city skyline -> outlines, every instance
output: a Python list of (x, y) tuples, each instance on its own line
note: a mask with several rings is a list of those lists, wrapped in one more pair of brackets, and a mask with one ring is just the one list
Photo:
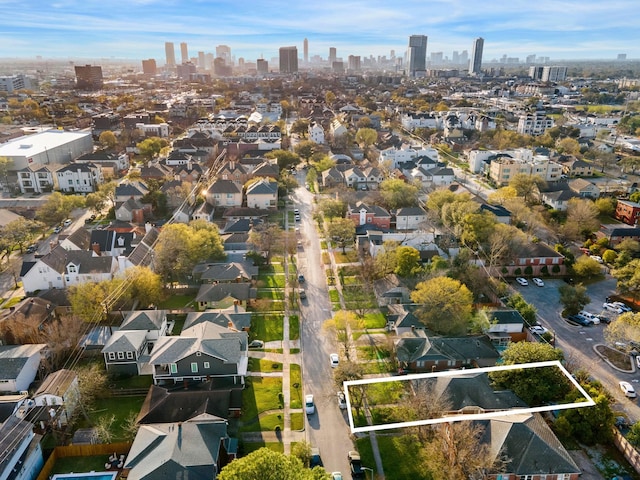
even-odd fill
[(410, 35), (424, 35), (429, 37), (428, 53), (441, 51), (448, 57), (454, 51), (471, 50), (474, 38), (485, 38), (483, 63), (504, 56), (524, 58), (532, 54), (551, 57), (554, 61), (564, 59), (615, 59), (619, 53), (626, 53), (628, 59), (640, 59), (640, 43), (635, 31), (640, 15), (635, 0), (615, 0), (605, 3), (594, 0), (556, 2), (549, 0), (534, 2), (515, 0), (506, 4), (461, 5), (458, 0), (441, 0), (427, 3), (412, 0), (393, 5), (380, 0), (343, 3), (332, 0), (307, 4), (270, 0), (261, 2), (261, 10), (270, 15), (257, 15), (253, 6), (225, 0), (187, 4), (175, 1), (143, 0), (114, 0), (107, 6), (73, 0), (21, 2), (0, 0), (5, 10), (13, 12), (0, 19), (0, 58), (26, 58), (40, 56), (47, 58), (118, 58), (136, 60), (151, 58), (165, 60), (164, 42), (187, 43), (190, 52), (211, 52), (220, 44), (230, 45), (234, 57), (254, 62), (259, 58), (271, 59), (277, 57), (280, 46), (296, 46), (302, 53), (304, 38), (308, 39), (310, 58), (315, 55), (327, 58), (330, 46), (337, 48), (337, 56), (345, 60), (350, 55), (388, 55), (394, 49), (397, 56), (404, 56)]

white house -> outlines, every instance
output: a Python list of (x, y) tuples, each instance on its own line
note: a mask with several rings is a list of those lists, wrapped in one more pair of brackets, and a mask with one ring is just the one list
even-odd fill
[(318, 144), (325, 144), (325, 136), (323, 127), (319, 123), (314, 122), (309, 125), (308, 130), (308, 135), (310, 140)]
[(399, 148), (391, 147), (380, 152), (378, 162), (388, 164), (391, 169), (398, 168), (399, 164), (404, 163), (419, 157), (428, 157), (437, 162), (439, 161), (439, 154), (433, 147), (415, 147), (407, 145), (403, 145)]
[(4, 345), (0, 346), (0, 392), (16, 392), (27, 391), (30, 385), (35, 379), (37, 375), (41, 359), (41, 350), (45, 348), (46, 344), (28, 344), (26, 345)]
[(55, 166), (51, 165), (30, 165), (17, 172), (18, 178), (18, 185), (22, 194), (31, 193), (38, 193), (49, 192), (53, 190), (56, 184), (55, 171), (60, 165)]
[(74, 412), (80, 401), (80, 394), (77, 375), (73, 370), (62, 369), (48, 375), (44, 381), (33, 396), (33, 400), (36, 406), (43, 407), (45, 406), (57, 409), (56, 416), (57, 420), (62, 424), (68, 424), (68, 419), (72, 417)]
[(101, 166), (90, 163), (82, 163), (80, 164), (71, 164), (63, 167), (56, 172), (58, 188), (62, 191), (68, 193), (91, 193), (97, 191), (98, 185), (104, 182)]
[(427, 220), (427, 212), (421, 207), (404, 207), (397, 210), (396, 215), (396, 230), (416, 230), (422, 226)]
[(247, 187), (246, 196), (248, 208), (271, 209), (277, 208), (278, 192), (278, 187), (277, 182), (270, 181), (267, 179), (261, 179)]

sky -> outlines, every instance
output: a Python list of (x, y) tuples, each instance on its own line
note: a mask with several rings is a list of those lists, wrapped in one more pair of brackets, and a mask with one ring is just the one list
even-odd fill
[(215, 47), (222, 44), (230, 46), (234, 57), (252, 61), (277, 57), (279, 47), (296, 45), (301, 58), (304, 37), (309, 40), (309, 54), (328, 58), (329, 47), (337, 47), (337, 57), (390, 55), (392, 49), (401, 57), (406, 50), (409, 35), (428, 35), (427, 55), (438, 51), (451, 58), (453, 51), (470, 51), (475, 37), (485, 38), (483, 58), (485, 62), (507, 55), (523, 60), (527, 55), (546, 56), (552, 59), (615, 59), (619, 53), (626, 53), (628, 59), (640, 59), (640, 3), (636, 0), (404, 0), (395, 2), (387, 0), (87, 0), (0, 0), (0, 58), (88, 58), (157, 59), (160, 66), (165, 63), (164, 42), (175, 42), (176, 60), (180, 62), (180, 41), (188, 44), (190, 57), (196, 57), (198, 51), (215, 52)]

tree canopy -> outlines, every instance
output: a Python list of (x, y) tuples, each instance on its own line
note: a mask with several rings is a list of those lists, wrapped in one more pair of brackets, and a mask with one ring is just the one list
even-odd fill
[(564, 306), (563, 315), (575, 315), (585, 307), (591, 300), (586, 291), (586, 287), (579, 285), (574, 286), (570, 285), (561, 285), (558, 290), (560, 295), (560, 303)]
[(243, 457), (237, 458), (222, 468), (217, 478), (221, 480), (254, 480), (258, 478), (262, 480), (329, 480), (329, 475), (322, 467), (306, 468), (300, 459), (294, 456), (290, 456), (265, 448), (261, 448)]
[(149, 137), (136, 144), (136, 146), (141, 155), (147, 159), (150, 160), (158, 156), (163, 148), (168, 146), (168, 140), (158, 137)]
[(287, 169), (300, 163), (300, 156), (296, 153), (285, 150), (279, 149), (277, 150), (273, 150), (265, 154), (265, 158), (272, 159), (276, 159), (279, 169)]
[[(604, 330), (604, 336), (606, 341), (610, 344), (627, 344), (631, 342), (640, 344), (640, 313), (627, 312), (620, 315), (615, 322), (611, 322)], [(628, 349), (632, 349), (631, 345)]]
[(417, 204), (419, 190), (417, 186), (407, 183), (400, 179), (386, 179), (381, 182), (379, 188), (380, 195), (385, 206), (389, 209), (395, 210), (399, 208), (413, 206)]
[(411, 294), (412, 301), (420, 305), (416, 313), (421, 322), (434, 331), (444, 334), (457, 334), (466, 333), (472, 316), (472, 309), (473, 295), (466, 286), (457, 280), (441, 276), (419, 283)]
[(345, 218), (332, 218), (327, 227), (327, 232), (330, 238), (338, 243), (338, 244), (342, 249), (344, 254), (346, 251), (346, 246), (353, 244), (355, 237), (355, 224), (351, 219)]
[(75, 208), (82, 208), (85, 204), (85, 198), (79, 195), (64, 195), (61, 193), (56, 191), (51, 194), (43, 205), (36, 210), (36, 219), (47, 225), (54, 225), (59, 223), (66, 219)]

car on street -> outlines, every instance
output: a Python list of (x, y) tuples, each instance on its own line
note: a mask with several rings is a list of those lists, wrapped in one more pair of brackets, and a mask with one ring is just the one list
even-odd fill
[(56, 235), (57, 234), (61, 232), (63, 227), (59, 225), (57, 226), (53, 229), (53, 231)]
[(583, 326), (591, 326), (592, 322), (588, 319), (580, 315), (568, 315), (567, 320), (571, 323), (572, 323)]
[(591, 313), (584, 310), (583, 310), (578, 313), (578, 315), (579, 315), (590, 320), (593, 324), (600, 324), (600, 318), (596, 315)]
[(65, 221), (64, 219), (63, 226), (66, 227), (67, 227), (71, 225), (73, 221), (70, 219), (66, 219)]
[(616, 303), (605, 302), (603, 305), (603, 309), (615, 313), (620, 314), (624, 313), (624, 311), (620, 306), (615, 304)]
[(249, 348), (263, 348), (264, 346), (264, 342), (260, 340), (254, 340), (249, 343)]
[(298, 282), (301, 283), (305, 283), (305, 278), (303, 274), (299, 274), (298, 277)]
[(621, 390), (627, 398), (636, 398), (636, 393), (632, 385), (629, 383), (625, 381), (620, 381), (619, 384)]
[(624, 303), (616, 301), (617, 302), (610, 302), (614, 305), (618, 307), (624, 311), (624, 312), (628, 312), (632, 311), (632, 309)]
[(528, 282), (525, 278), (519, 277), (518, 277), (515, 279), (518, 284), (522, 286), (528, 286)]
[(333, 369), (339, 365), (339, 357), (337, 353), (331, 353), (330, 356), (330, 364)]
[(295, 215), (295, 220), (296, 222), (300, 222), (301, 220), (301, 216), (298, 214)]
[(538, 278), (533, 278), (532, 281), (536, 286), (540, 287), (544, 287), (544, 283), (542, 279)]
[(299, 291), (299, 298), (302, 300), (306, 299), (307, 297), (306, 293), (304, 288), (300, 288)]
[(540, 325), (534, 325), (536, 326), (531, 326), (529, 329), (533, 334), (542, 335), (548, 332), (548, 329)]
[(294, 213), (295, 215), (299, 215), (300, 214), (299, 209), (295, 208), (297, 209), (294, 209)]
[[(342, 391), (338, 391), (340, 392), (337, 392), (338, 405), (341, 410), (346, 409), (347, 407), (347, 405), (345, 395)], [(640, 358), (640, 357), (636, 357), (639, 358)]]
[(309, 465), (310, 468), (314, 468), (316, 466), (323, 466), (323, 463), (320, 455), (320, 451), (319, 448), (313, 447), (311, 449), (311, 455)]
[(32, 244), (27, 247), (26, 252), (28, 254), (34, 253), (37, 251), (38, 245), (36, 244)]
[(365, 478), (365, 473), (362, 467), (361, 459), (359, 453), (356, 451), (348, 451), (348, 458), (350, 465), (351, 474), (353, 479), (358, 479)]
[(311, 394), (309, 394), (305, 396), (305, 411), (307, 415), (311, 415), (315, 413), (315, 409), (314, 396)]
[(343, 477), (341, 472), (331, 472), (331, 480), (343, 480)]

